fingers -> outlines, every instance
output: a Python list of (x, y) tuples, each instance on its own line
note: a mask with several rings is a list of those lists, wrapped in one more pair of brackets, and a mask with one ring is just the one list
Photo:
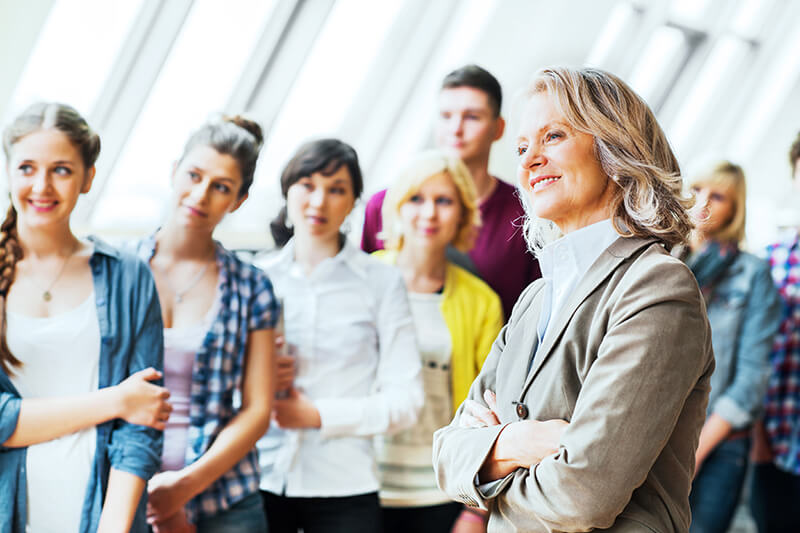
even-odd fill
[(484, 391), (483, 397), (490, 410), (497, 412), (497, 403), (496, 394), (488, 389)]
[(138, 371), (134, 375), (144, 380), (149, 381), (155, 380), (161, 378), (162, 374), (161, 372), (151, 367)]
[(492, 416), (494, 417), (494, 425), (500, 424), (499, 413), (497, 405), (497, 401), (496, 394), (492, 391), (487, 389), (484, 392), (483, 396), (486, 403), (491, 411)]
[(294, 369), (295, 358), (291, 356), (285, 355), (277, 355), (275, 358), (276, 364), (279, 369), (289, 368)]
[(474, 428), (487, 427), (487, 425), (477, 418), (469, 414), (464, 412), (459, 419), (459, 426), (467, 428)]
[(478, 402), (469, 399), (464, 402), (464, 409), (462, 413), (462, 417), (466, 415), (473, 418), (478, 421), (480, 425), (468, 427), (483, 427), (491, 425), (497, 425), (499, 422), (492, 411)]

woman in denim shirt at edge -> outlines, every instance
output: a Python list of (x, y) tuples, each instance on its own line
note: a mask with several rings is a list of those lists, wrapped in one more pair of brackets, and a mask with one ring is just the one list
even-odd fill
[(707, 419), (702, 429), (696, 456), (695, 476), (690, 496), (692, 519), (690, 531), (694, 533), (726, 532), (734, 514), (744, 480), (750, 444), (750, 428), (759, 414), (769, 374), (768, 359), (780, 317), (780, 303), (766, 262), (738, 248), (744, 238), (746, 189), (744, 173), (738, 165), (723, 160), (690, 180), (689, 184), (697, 196), (696, 228), (691, 239), (691, 253), (686, 254), (685, 260), (694, 273), (705, 299), (711, 328), (716, 367), (712, 376)]
[(3, 142), (12, 202), (0, 231), (0, 294), (2, 298), (0, 354), (0, 533), (147, 531), (142, 494), (147, 479), (158, 469), (162, 428), (170, 412), (169, 393), (158, 384), (163, 353), (161, 316), (152, 276), (144, 264), (96, 239), (80, 240), (70, 230), (70, 215), (80, 195), (90, 191), (101, 140), (73, 108), (60, 104), (33, 104), (4, 131)]
[(161, 471), (148, 482), (148, 519), (156, 533), (201, 532), (247, 533), (265, 531), (266, 523), (258, 489), (259, 473), (255, 442), (268, 429), (273, 391), (274, 326), (277, 319), (277, 305), (269, 279), (261, 270), (243, 261), (213, 239), (213, 231), (228, 213), (235, 211), (247, 199), (263, 137), (259, 125), (236, 115), (211, 120), (192, 134), (173, 169), (171, 207), (165, 224), (152, 236), (138, 243), (138, 256), (149, 263), (154, 274), (164, 319), (165, 382), (172, 394), (174, 411), (165, 429)]

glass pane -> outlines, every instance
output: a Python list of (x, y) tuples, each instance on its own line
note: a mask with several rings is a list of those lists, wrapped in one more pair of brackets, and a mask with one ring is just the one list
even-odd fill
[(209, 117), (210, 113), (223, 109), (258, 39), (266, 18), (276, 3), (262, 0), (238, 0), (232, 1), (202, 0), (195, 3), (171, 51), (124, 149), (120, 156), (91, 220), (92, 229), (135, 234), (154, 229), (158, 225), (169, 198), (169, 178), (173, 162), (181, 155), (181, 149), (189, 134)]
[[(267, 225), (267, 216), (277, 213), (280, 200), (274, 193), (277, 189), (275, 185), (282, 168), (300, 144), (310, 138), (335, 135), (360, 88), (392, 24), (405, 0), (395, 0), (376, 2), (365, 2), (361, 0), (341, 0), (335, 4), (273, 125), (262, 153), (254, 186), (249, 199), (238, 211), (225, 220), (225, 228), (235, 227), (242, 231), (263, 233)], [(354, 32), (353, 20), (363, 21)]]
[(141, 6), (143, 0), (127, 0), (123, 2), (110, 2), (106, 0), (57, 0), (50, 12), (13, 95), (5, 123), (29, 104), (40, 100), (58, 101), (70, 104), (84, 114), (90, 114), (99, 94)]
[(658, 106), (663, 96), (665, 91), (669, 89), (678, 68), (682, 65), (689, 50), (686, 37), (683, 31), (674, 27), (662, 26), (654, 32), (641, 54), (639, 61), (633, 70), (630, 82), (632, 87), (654, 108)]

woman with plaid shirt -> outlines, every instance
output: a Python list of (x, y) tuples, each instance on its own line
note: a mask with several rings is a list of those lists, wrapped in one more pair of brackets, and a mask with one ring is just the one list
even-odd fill
[(273, 330), (277, 316), (277, 306), (269, 279), (260, 269), (242, 261), (211, 238), (217, 223), (243, 203), (251, 184), (262, 139), (259, 126), (238, 116), (209, 122), (191, 136), (172, 174), (173, 204), (168, 220), (153, 236), (138, 243), (138, 255), (150, 265), (155, 278), (165, 324), (165, 382), (172, 395), (174, 410), (166, 427), (161, 470), (148, 484), (148, 519), (156, 533), (193, 532), (243, 532), (265, 531), (266, 524), (258, 489), (259, 475), (255, 442), (268, 429), (273, 391)]

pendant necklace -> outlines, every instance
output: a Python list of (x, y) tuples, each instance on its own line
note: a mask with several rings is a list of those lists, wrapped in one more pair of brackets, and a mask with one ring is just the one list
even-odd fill
[(43, 290), (42, 297), (43, 301), (48, 302), (52, 300), (52, 295), (51, 291), (65, 270), (67, 264), (72, 257), (80, 248), (80, 243), (64, 260), (56, 276), (46, 289)]
[(198, 284), (203, 277), (212, 261), (208, 261), (198, 272), (183, 289), (177, 290), (172, 284), (165, 270), (159, 267), (158, 269), (162, 274), (164, 280), (171, 291), (174, 295), (175, 302), (180, 304), (183, 300), (183, 297), (193, 288)]

